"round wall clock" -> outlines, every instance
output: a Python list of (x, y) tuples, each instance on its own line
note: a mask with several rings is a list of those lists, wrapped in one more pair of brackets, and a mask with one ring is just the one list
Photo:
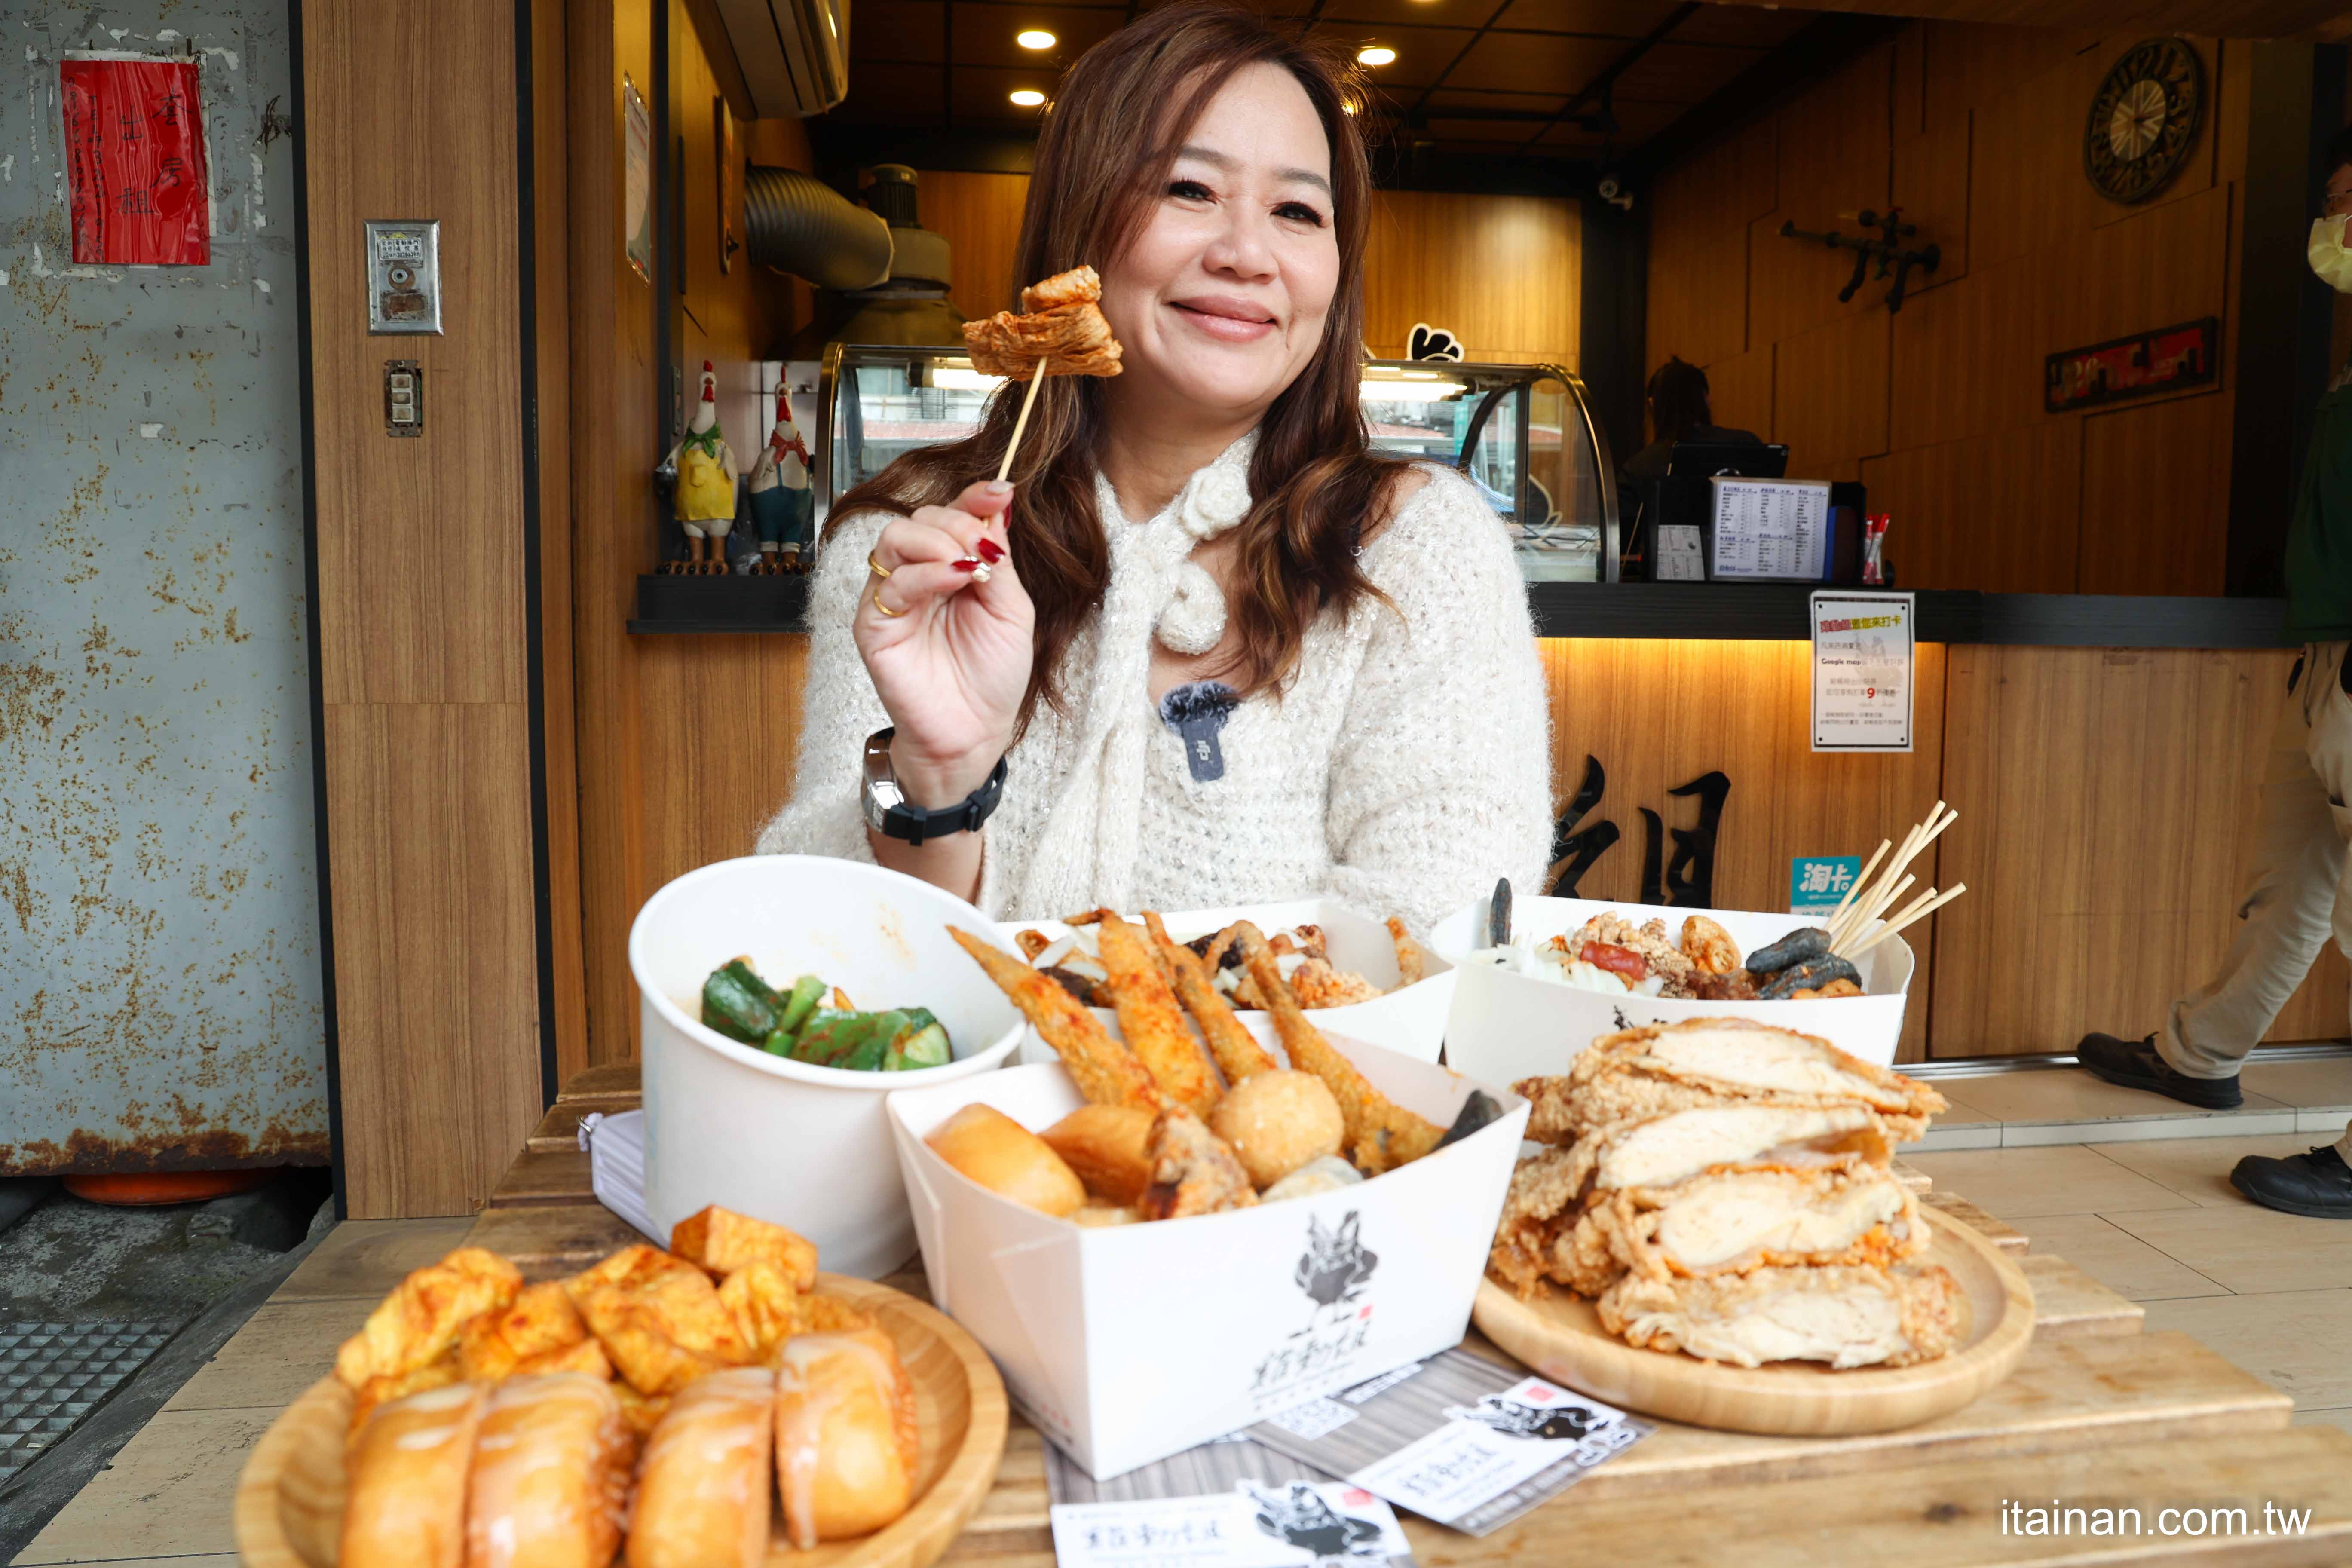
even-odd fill
[(2152, 198), (2172, 181), (2195, 144), (2203, 114), (2205, 88), (2202, 60), (2192, 45), (2176, 37), (2157, 37), (2134, 45), (2107, 72), (2092, 100), (2084, 135), (2084, 161), (2087, 176), (2099, 194), (2117, 203), (2133, 204)]

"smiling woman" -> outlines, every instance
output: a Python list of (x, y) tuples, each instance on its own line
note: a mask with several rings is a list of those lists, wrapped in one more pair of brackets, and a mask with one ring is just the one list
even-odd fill
[(1009, 485), (992, 482), (1026, 388), (1009, 386), (971, 440), (915, 452), (835, 503), (813, 593), (810, 680), (794, 797), (761, 835), (761, 849), (872, 858), (974, 900), (990, 914), (1054, 916), (1097, 906), (1204, 907), (1328, 892), (1423, 929), (1507, 875), (1530, 882), (1542, 872), (1550, 838), (1547, 710), (1523, 586), (1501, 522), (1459, 476), (1374, 455), (1359, 408), (1370, 173), (1350, 104), (1366, 90), (1358, 70), (1308, 39), (1227, 5), (1180, 0), (1112, 36), (1076, 62), (1045, 113), (1015, 274), (1032, 281), (1094, 265), (1123, 374), (1045, 381)]

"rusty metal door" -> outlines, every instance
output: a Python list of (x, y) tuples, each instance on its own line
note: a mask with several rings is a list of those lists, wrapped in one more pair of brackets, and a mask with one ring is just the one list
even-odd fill
[[(288, 0), (149, 0), (143, 6), (0, 3), (0, 1173), (154, 1170), (325, 1160), (329, 1129), (312, 804)], [(59, 58), (82, 51), (130, 51), (199, 60), (215, 231), (208, 267), (79, 267), (71, 261), (58, 99)]]

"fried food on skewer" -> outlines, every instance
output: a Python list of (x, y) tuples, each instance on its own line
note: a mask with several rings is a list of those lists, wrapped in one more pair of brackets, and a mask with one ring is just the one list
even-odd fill
[(1100, 279), (1092, 267), (1083, 265), (1026, 287), (1022, 290), (1021, 308), (1024, 312), (1034, 313), (1076, 303), (1098, 302), (1101, 291)]
[(1401, 918), (1391, 915), (1385, 923), (1394, 943), (1398, 960), (1400, 977), (1398, 990), (1420, 982), (1425, 975), (1425, 953), (1422, 947), (1410, 934)]
[(1222, 1093), (1172, 993), (1161, 978), (1146, 937), (1115, 913), (1105, 916), (1098, 927), (1100, 954), (1109, 975), (1108, 984), (1126, 1045), (1163, 1093), (1198, 1116), (1206, 1116)]
[(1278, 1034), (1293, 1066), (1314, 1073), (1324, 1080), (1341, 1108), (1351, 1159), (1369, 1178), (1410, 1163), (1435, 1150), (1444, 1131), (1391, 1100), (1372, 1087), (1349, 1060), (1328, 1043), (1282, 983), (1274, 957), (1262, 933), (1252, 924), (1241, 922), (1236, 930), (1245, 963), (1267, 1003)]
[(1024, 289), (1022, 315), (1008, 311), (962, 324), (967, 345), (975, 371), (1024, 381), (1043, 374), (1111, 376), (1121, 373), (1121, 350), (1099, 308), (1100, 279), (1092, 268), (1082, 266)]
[(1147, 921), (1154, 926), (1160, 952), (1173, 973), (1175, 992), (1196, 1023), (1230, 1085), (1237, 1085), (1261, 1073), (1277, 1069), (1279, 1065), (1244, 1026), (1224, 997), (1216, 991), (1209, 970), (1190, 949), (1169, 940), (1156, 915), (1147, 914)]
[(976, 960), (1060, 1056), (1080, 1094), (1091, 1103), (1135, 1106), (1157, 1111), (1168, 1103), (1144, 1066), (1120, 1044), (1110, 1039), (1098, 1021), (1048, 976), (963, 930), (950, 927), (951, 936)]

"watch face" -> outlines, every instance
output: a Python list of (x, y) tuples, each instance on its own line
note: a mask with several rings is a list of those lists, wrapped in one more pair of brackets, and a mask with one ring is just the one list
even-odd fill
[(2084, 133), (2085, 174), (2101, 195), (2119, 203), (2133, 204), (2154, 197), (2174, 179), (2194, 146), (2203, 110), (2204, 78), (2202, 60), (2192, 45), (2179, 37), (2159, 36), (2133, 46), (2108, 72), (2092, 100)]

